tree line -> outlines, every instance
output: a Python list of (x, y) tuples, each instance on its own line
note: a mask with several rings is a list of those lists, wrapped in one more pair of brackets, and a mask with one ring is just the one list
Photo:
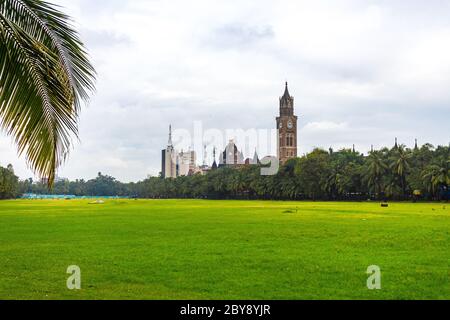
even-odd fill
[[(16, 183), (12, 169), (3, 169), (0, 178), (0, 196), (4, 197), (27, 193), (44, 194), (49, 193), (82, 196), (113, 196), (160, 199), (175, 198), (230, 199), (304, 200), (420, 200), (448, 200), (450, 179), (449, 175), (450, 155), (449, 147), (441, 146), (434, 148), (430, 143), (419, 148), (409, 149), (402, 145), (373, 151), (365, 155), (350, 149), (344, 149), (340, 151), (317, 149), (303, 156), (289, 161), (280, 168), (278, 174), (271, 176), (261, 176), (261, 166), (241, 166), (236, 168), (226, 167), (211, 171), (207, 174), (182, 177), (175, 179), (164, 179), (160, 177), (151, 177), (136, 183), (121, 183), (113, 177), (99, 173), (95, 179), (70, 181), (66, 180), (56, 182), (53, 189), (49, 191), (46, 183), (34, 183), (31, 179), (22, 181)], [(4, 185), (17, 184), (17, 189), (1, 187)]]
[(5, 199), (9, 199), (17, 197), (19, 194), (19, 178), (15, 175), (13, 167), (10, 163), (6, 168), (0, 166), (0, 200)]
[(56, 181), (50, 190), (46, 181), (42, 182), (35, 182), (31, 179), (20, 181), (19, 188), (21, 194), (35, 194), (39, 195), (50, 194), (64, 195), (85, 196), (108, 196), (131, 197), (133, 193), (132, 183), (123, 183), (108, 175), (104, 175), (98, 172), (98, 176), (94, 179), (89, 180), (79, 179), (72, 181), (65, 179)]
[(386, 148), (371, 152), (366, 156), (353, 150), (345, 149), (339, 151), (316, 149), (307, 155), (288, 161), (275, 176), (262, 176), (259, 166), (243, 166), (237, 169), (231, 168), (222, 168), (204, 175), (165, 180), (157, 178), (149, 178), (135, 185), (136, 194), (145, 198), (183, 198), (297, 200), (389, 200), (448, 200), (450, 179), (448, 172), (450, 161), (450, 148), (442, 146), (435, 148), (429, 143), (419, 148), (409, 149), (404, 146), (397, 146), (391, 149)]

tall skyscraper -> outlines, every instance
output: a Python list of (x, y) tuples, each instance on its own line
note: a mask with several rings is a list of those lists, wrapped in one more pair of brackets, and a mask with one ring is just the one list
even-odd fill
[(169, 130), (169, 136), (168, 145), (166, 149), (162, 150), (162, 169), (161, 173), (163, 178), (176, 178), (177, 176), (177, 159), (175, 150), (173, 145), (172, 136), (172, 128), (170, 125)]
[(170, 125), (169, 130), (169, 136), (168, 145), (166, 149), (162, 150), (162, 167), (161, 174), (163, 178), (176, 178), (182, 176), (186, 176), (195, 174), (198, 170), (196, 165), (197, 159), (195, 151), (190, 150), (187, 152), (181, 151), (180, 153), (174, 148), (172, 138), (172, 128)]

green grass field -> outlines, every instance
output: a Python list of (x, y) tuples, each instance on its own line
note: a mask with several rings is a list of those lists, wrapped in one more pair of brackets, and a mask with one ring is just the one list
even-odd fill
[[(449, 267), (450, 251), (450, 205), (438, 204), (391, 204), (389, 208), (381, 208), (379, 203), (248, 202), (242, 201), (143, 201), (108, 201), (102, 205), (89, 205), (87, 201), (0, 201), (0, 299), (450, 299)], [(79, 265), (82, 273), (82, 291), (69, 291), (66, 286), (68, 265)], [(379, 265), (382, 271), (382, 290), (367, 290), (367, 268), (371, 265)]]

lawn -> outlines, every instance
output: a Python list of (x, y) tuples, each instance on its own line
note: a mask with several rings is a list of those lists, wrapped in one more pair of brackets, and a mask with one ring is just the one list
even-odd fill
[[(449, 267), (450, 251), (450, 205), (392, 203), (389, 208), (381, 208), (380, 203), (342, 203), (163, 200), (159, 201), (131, 200), (113, 200), (97, 205), (89, 205), (89, 200), (63, 201), (0, 201), (0, 299), (450, 299)], [(71, 265), (79, 265), (82, 276), (82, 290), (72, 292), (66, 288), (67, 268)], [(367, 290), (367, 267), (378, 264), (382, 272), (382, 290)]]

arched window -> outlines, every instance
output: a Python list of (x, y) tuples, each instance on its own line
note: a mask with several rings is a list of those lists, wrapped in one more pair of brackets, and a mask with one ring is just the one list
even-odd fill
[(295, 146), (294, 145), (294, 138), (292, 134), (288, 134), (286, 138), (286, 146), (291, 147)]

